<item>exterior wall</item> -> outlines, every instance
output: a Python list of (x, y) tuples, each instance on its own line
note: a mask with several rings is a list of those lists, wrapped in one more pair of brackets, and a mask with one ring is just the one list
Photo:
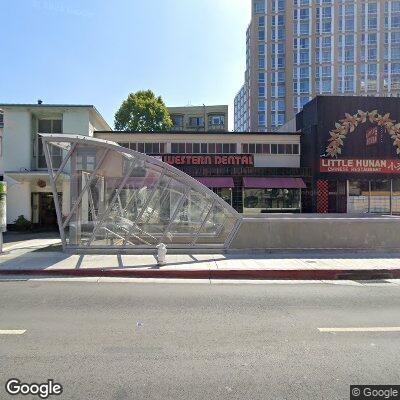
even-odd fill
[(88, 136), (90, 131), (89, 128), (89, 110), (74, 110), (72, 111), (67, 111), (63, 113), (63, 133), (72, 134), (76, 134)]
[[(183, 116), (183, 126), (181, 127), (174, 126), (171, 130), (194, 131), (209, 131), (213, 130), (218, 131), (228, 131), (228, 105), (217, 105), (215, 106), (197, 106), (175, 107), (168, 107), (168, 110), (172, 116), (176, 115)], [(224, 115), (224, 126), (213, 126), (209, 124), (209, 117), (213, 115)], [(189, 121), (191, 117), (199, 117), (205, 119), (205, 126), (198, 127), (194, 127), (190, 125)]]
[(92, 110), (90, 110), (89, 113), (89, 136), (93, 136), (95, 131), (98, 131), (111, 129), (104, 119)]
[(260, 167), (287, 168), (300, 168), (300, 155), (260, 155), (254, 154), (254, 161), (255, 167), (262, 168)]
[(283, 217), (264, 215), (258, 218), (244, 218), (242, 223), (230, 247), (231, 250), (258, 249), (262, 250), (281, 249), (294, 249), (298, 250), (307, 249), (328, 249), (332, 250), (339, 249), (368, 250), (372, 248), (376, 250), (398, 250), (398, 238), (400, 234), (400, 225), (396, 218), (351, 218), (334, 216), (318, 217), (309, 216), (305, 217), (292, 215)]
[(23, 169), (31, 170), (32, 147), (31, 132), (31, 115), (29, 111), (7, 110), (4, 117), (3, 146), (3, 155), (4, 171), (19, 171)]
[(3, 148), (4, 150), (3, 132), (3, 128), (1, 127), (0, 127), (0, 177), (2, 177), (4, 173), (4, 153)]
[(7, 224), (12, 224), (20, 215), (24, 215), (27, 220), (31, 220), (32, 213), (31, 210), (31, 190), (29, 181), (17, 184), (10, 185), (8, 186), (7, 203)]

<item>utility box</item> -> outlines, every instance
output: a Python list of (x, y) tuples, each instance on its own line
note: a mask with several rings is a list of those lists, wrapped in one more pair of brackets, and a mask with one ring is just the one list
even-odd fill
[(3, 181), (0, 181), (0, 232), (5, 232), (6, 230), (7, 224), (6, 211), (6, 207), (7, 187), (7, 183)]

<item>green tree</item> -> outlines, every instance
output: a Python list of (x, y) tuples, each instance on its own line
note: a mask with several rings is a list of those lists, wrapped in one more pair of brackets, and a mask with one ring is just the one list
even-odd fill
[(147, 90), (129, 94), (128, 98), (124, 101), (115, 115), (115, 129), (122, 131), (153, 132), (166, 130), (172, 127), (173, 125), (170, 115), (166, 106), (161, 97), (156, 97), (154, 93), (150, 90)]

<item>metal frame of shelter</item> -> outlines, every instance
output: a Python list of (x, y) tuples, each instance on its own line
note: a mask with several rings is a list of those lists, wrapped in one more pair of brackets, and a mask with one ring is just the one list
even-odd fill
[[(242, 221), (241, 215), (215, 193), (190, 176), (156, 158), (120, 146), (114, 142), (79, 135), (59, 134), (41, 134), (44, 152), (48, 168), (63, 248), (77, 252), (90, 250), (101, 253), (122, 252), (132, 253), (153, 250), (161, 243), (166, 244), (169, 249), (181, 251), (192, 251), (197, 249), (218, 250), (228, 249)], [(59, 182), (67, 176), (69, 180), (67, 187)], [(60, 186), (63, 193), (60, 199)]]

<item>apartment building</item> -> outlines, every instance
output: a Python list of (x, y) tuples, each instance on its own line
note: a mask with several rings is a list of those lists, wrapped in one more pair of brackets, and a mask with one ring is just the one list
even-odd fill
[[(400, 0), (394, 0), (252, 0), (252, 17), (246, 36), (247, 49), (245, 81), (248, 106), (247, 124), (237, 125), (242, 130), (258, 131), (275, 130), (294, 117), (306, 103), (318, 95), (398, 96), (400, 92)], [(244, 102), (239, 100), (243, 93), (239, 92), (235, 102), (239, 109)], [(240, 112), (235, 109), (235, 114)]]
[[(0, 136), (2, 145), (0, 160), (0, 179), (8, 181), (7, 212), (7, 224), (13, 224), (17, 218), (21, 215), (35, 224), (48, 227), (52, 225), (57, 226), (56, 216), (45, 156), (39, 134), (44, 133), (67, 133), (92, 136), (95, 130), (112, 129), (93, 105), (67, 105), (45, 104), (0, 104)], [(57, 182), (57, 189), (62, 199), (63, 209), (65, 213), (69, 210), (69, 177), (65, 174), (61, 173)], [(62, 159), (61, 151), (54, 148), (51, 157), (54, 168), (59, 167)]]
[(170, 107), (168, 107), (173, 123), (172, 131), (197, 131), (201, 132), (208, 131), (228, 131), (228, 105), (220, 105), (208, 106), (204, 105), (202, 106)]
[(234, 132), (245, 132), (249, 130), (248, 121), (248, 102), (247, 87), (245, 83), (240, 90), (235, 98), (234, 105)]

